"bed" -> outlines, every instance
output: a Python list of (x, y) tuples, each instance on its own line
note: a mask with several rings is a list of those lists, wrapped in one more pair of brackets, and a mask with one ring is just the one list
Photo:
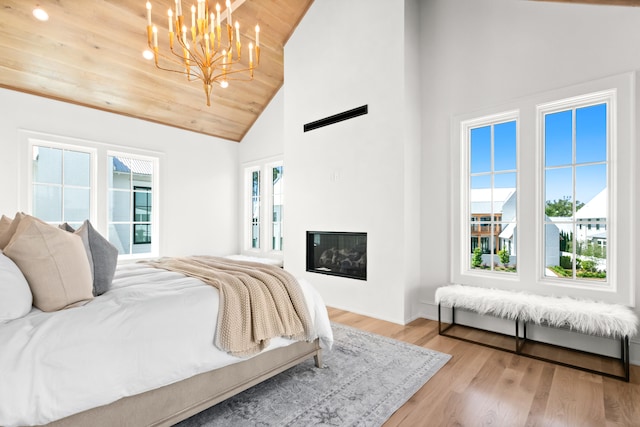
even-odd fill
[[(333, 338), (325, 306), (317, 291), (306, 281), (298, 280), (313, 326), (313, 340), (293, 340), (280, 337), (271, 339), (265, 349), (254, 355), (236, 357), (214, 346), (220, 293), (216, 288), (194, 277), (140, 263), (118, 264), (108, 290), (81, 306), (48, 312), (32, 307), (24, 316), (0, 323), (0, 425), (7, 427), (27, 425), (76, 426), (82, 425), (103, 426), (125, 425), (146, 426), (169, 426), (312, 357), (319, 367), (321, 350), (331, 348)], [(0, 253), (0, 270), (8, 258)], [(0, 271), (0, 282), (6, 278), (7, 271)]]

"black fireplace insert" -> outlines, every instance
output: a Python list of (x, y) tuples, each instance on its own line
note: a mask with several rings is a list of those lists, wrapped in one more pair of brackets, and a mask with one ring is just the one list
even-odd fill
[(312, 272), (358, 279), (366, 281), (367, 273), (367, 233), (359, 232), (337, 232), (307, 231), (307, 261), (306, 270)]

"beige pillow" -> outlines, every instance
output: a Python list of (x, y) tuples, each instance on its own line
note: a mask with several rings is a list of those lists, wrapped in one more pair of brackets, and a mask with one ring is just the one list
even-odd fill
[[(13, 220), (6, 229), (2, 232), (0, 232), (0, 249), (4, 249), (9, 242), (11, 238), (15, 232), (21, 220), (25, 216), (22, 212), (17, 212)], [(7, 218), (4, 215), (3, 218)]]
[(1, 235), (6, 231), (7, 231), (11, 224), (12, 220), (12, 219), (5, 216), (6, 215), (1, 215), (3, 216), (0, 219), (0, 235)]
[(92, 277), (85, 249), (80, 237), (40, 221), (26, 214), (19, 224), (14, 235), (4, 250), (4, 254), (13, 260), (27, 279), (33, 295), (33, 305), (45, 312), (60, 310), (85, 303), (93, 298), (92, 289)]

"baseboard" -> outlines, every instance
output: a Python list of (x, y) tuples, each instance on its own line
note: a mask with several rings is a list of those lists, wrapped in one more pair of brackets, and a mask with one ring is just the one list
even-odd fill
[[(403, 322), (397, 319), (387, 318), (389, 317), (381, 316), (376, 313), (372, 313), (365, 311), (355, 309), (352, 307), (346, 307), (334, 304), (327, 304), (328, 306), (333, 308), (350, 312), (356, 314), (369, 317), (376, 319), (385, 321), (401, 325), (406, 325), (407, 322), (403, 323)], [(416, 319), (423, 316), (415, 316)]]
[[(421, 301), (419, 305), (419, 316), (428, 319), (438, 321), (438, 306), (433, 302)], [(630, 338), (630, 363), (637, 366), (640, 366), (640, 341), (638, 337)], [(574, 333), (574, 339), (578, 342), (582, 341), (585, 346), (594, 345), (589, 343), (593, 337), (587, 336), (582, 336), (580, 334)], [(493, 330), (504, 333), (504, 332), (494, 327), (492, 318), (489, 316), (485, 316), (487, 325), (487, 330)], [(447, 309), (447, 313), (443, 312), (443, 321), (450, 321), (450, 317)], [(456, 313), (456, 319), (458, 319), (458, 315)], [(483, 325), (484, 330), (485, 325)]]

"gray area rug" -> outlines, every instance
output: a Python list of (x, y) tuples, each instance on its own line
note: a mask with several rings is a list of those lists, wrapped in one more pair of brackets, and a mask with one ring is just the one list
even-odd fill
[(316, 369), (311, 359), (188, 419), (178, 424), (179, 427), (248, 426), (380, 426), (437, 372), (450, 359), (449, 355), (362, 331), (332, 322), (335, 342), (331, 352), (323, 352), (324, 369)]

